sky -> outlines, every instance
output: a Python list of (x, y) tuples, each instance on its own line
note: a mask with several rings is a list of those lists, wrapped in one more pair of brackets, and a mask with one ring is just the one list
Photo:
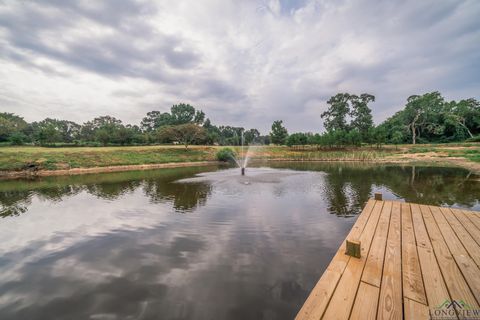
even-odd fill
[(0, 112), (14, 112), (29, 121), (39, 121), (46, 117), (70, 120), (81, 123), (102, 115), (112, 115), (127, 123), (138, 124), (147, 112), (154, 110), (167, 112), (173, 104), (188, 103), (204, 111), (214, 124), (254, 127), (267, 134), (273, 120), (281, 119), (290, 131), (323, 131), (323, 122), (319, 115), (327, 108), (326, 101), (338, 92), (369, 93), (377, 97), (371, 106), (375, 122), (380, 123), (403, 107), (408, 96), (439, 90), (447, 100), (480, 97), (480, 1), (442, 0), (384, 1), (350, 0), (195, 0), (150, 0), (77, 0), (0, 0)]

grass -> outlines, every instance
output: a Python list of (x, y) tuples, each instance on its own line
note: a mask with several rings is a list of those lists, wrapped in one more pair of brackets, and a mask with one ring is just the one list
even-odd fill
[[(210, 161), (216, 160), (216, 153), (219, 147), (211, 146), (190, 146), (187, 150), (182, 146), (142, 146), (120, 147), (75, 147), (53, 148), (24, 146), (20, 147), (0, 147), (0, 171), (17, 171), (25, 169), (28, 164), (35, 164), (39, 169), (50, 170), (76, 168), (84, 168), (129, 165), (158, 164), (164, 163)], [(480, 145), (472, 143), (452, 144), (410, 145), (388, 146), (379, 149), (368, 146), (360, 148), (318, 150), (314, 147), (293, 148), (277, 146), (252, 147), (251, 152), (254, 159), (272, 160), (276, 159), (306, 161), (312, 160), (339, 161), (374, 161), (388, 157), (392, 160), (396, 157), (405, 156), (409, 159), (428, 160), (427, 154), (440, 158), (459, 157), (475, 162), (480, 163)], [(241, 147), (233, 147), (237, 154), (241, 154)]]
[(22, 170), (29, 164), (36, 164), (40, 169), (53, 170), (58, 169), (81, 168), (127, 165), (154, 164), (160, 163), (181, 162), (214, 160), (214, 154), (215, 148), (211, 147), (191, 147), (186, 150), (182, 147), (171, 146), (167, 147), (163, 146), (144, 146), (140, 147), (107, 147), (53, 148), (31, 147), (8, 147), (0, 148), (0, 170), (8, 171), (15, 170)]

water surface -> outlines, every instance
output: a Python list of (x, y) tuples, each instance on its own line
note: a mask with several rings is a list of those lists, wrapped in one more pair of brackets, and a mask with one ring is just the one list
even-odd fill
[(459, 169), (326, 163), (275, 163), (266, 168), (248, 168), (246, 177), (239, 177), (239, 170), (220, 167), (184, 168), (65, 177), (49, 177), (31, 180), (0, 181), (0, 319), (292, 319), (350, 229), (364, 204), (374, 192), (382, 192), (385, 198), (479, 210), (480, 177)]

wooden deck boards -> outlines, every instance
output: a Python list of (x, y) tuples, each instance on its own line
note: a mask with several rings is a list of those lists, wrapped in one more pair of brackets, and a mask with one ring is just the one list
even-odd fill
[[(480, 213), (465, 210), (444, 208), (391, 201), (369, 200), (346, 239), (361, 241), (362, 258), (356, 258), (345, 255), (345, 240), (297, 315), (296, 319), (440, 319), (440, 312), (453, 312), (452, 318), (480, 319)], [(459, 303), (454, 309), (442, 304), (454, 301)]]

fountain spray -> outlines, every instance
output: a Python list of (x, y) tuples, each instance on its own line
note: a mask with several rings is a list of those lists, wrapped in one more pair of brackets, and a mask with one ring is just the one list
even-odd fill
[(241, 175), (245, 175), (245, 160), (244, 147), (243, 149), (244, 143), (244, 133), (242, 129), (241, 134), (241, 152), (243, 157), (243, 161), (241, 161)]

